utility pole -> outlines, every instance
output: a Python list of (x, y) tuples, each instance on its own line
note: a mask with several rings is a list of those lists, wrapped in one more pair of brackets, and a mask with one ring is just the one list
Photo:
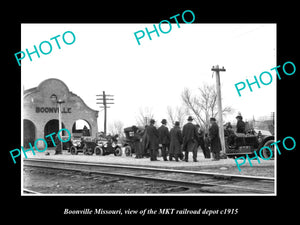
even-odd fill
[(273, 136), (275, 133), (275, 112), (271, 112), (272, 126), (274, 128), (269, 131), (272, 133)]
[(112, 101), (115, 99), (111, 98), (106, 98), (109, 97), (113, 97), (113, 95), (109, 95), (105, 94), (105, 92), (104, 90), (102, 95), (95, 95), (98, 97), (103, 97), (101, 98), (96, 98), (96, 100), (100, 100), (103, 102), (96, 102), (96, 104), (100, 104), (104, 105), (99, 107), (101, 108), (104, 108), (104, 135), (106, 135), (107, 129), (106, 130), (107, 126), (107, 108), (111, 108), (110, 107), (106, 105), (113, 104), (114, 104), (113, 102), (109, 102), (107, 101)]
[(271, 112), (271, 115), (272, 125), (275, 126), (275, 112)]
[[(50, 97), (53, 102), (57, 104), (58, 104), (58, 110), (59, 108), (58, 112), (59, 122), (58, 120), (59, 124), (59, 128), (57, 129), (61, 130), (62, 128), (62, 117), (61, 108), (61, 104), (65, 103), (66, 102), (60, 99), (58, 99), (57, 95), (53, 94)], [(56, 150), (56, 153), (54, 154), (61, 154), (63, 149), (63, 143), (61, 139), (60, 142), (60, 150)]]
[(224, 130), (223, 125), (222, 112), (221, 91), (220, 76), (219, 72), (222, 71), (227, 71), (223, 68), (225, 67), (219, 68), (219, 65), (214, 66), (216, 67), (213, 66), (211, 70), (215, 72), (216, 72), (216, 85), (217, 95), (218, 111), (218, 115), (219, 127), (220, 127), (219, 131), (220, 141), (221, 139), (222, 154), (225, 154), (225, 145)]

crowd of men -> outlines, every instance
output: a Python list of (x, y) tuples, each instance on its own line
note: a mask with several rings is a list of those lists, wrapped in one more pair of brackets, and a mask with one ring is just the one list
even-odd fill
[[(152, 161), (157, 161), (158, 149), (161, 149), (162, 157), (164, 161), (173, 161), (173, 159), (178, 162), (179, 159), (188, 162), (189, 158), (189, 152), (192, 152), (193, 162), (198, 162), (197, 157), (198, 149), (200, 146), (205, 158), (208, 159), (212, 157), (214, 161), (220, 160), (221, 143), (219, 135), (219, 127), (214, 117), (210, 118), (210, 126), (207, 134), (202, 130), (198, 124), (194, 125), (192, 116), (187, 117), (187, 122), (181, 129), (180, 124), (177, 120), (174, 124), (174, 127), (169, 131), (167, 124), (167, 119), (162, 119), (160, 128), (156, 128), (154, 119), (150, 119), (150, 125), (146, 125), (144, 132), (133, 125), (135, 131), (134, 138), (134, 146), (136, 158), (142, 158), (149, 153), (150, 159)], [(227, 123), (225, 127), (225, 136), (227, 136), (227, 143), (229, 146), (233, 146), (235, 141), (236, 135), (233, 131), (230, 123)], [(237, 122), (237, 128), (236, 133), (245, 133), (245, 124), (240, 113), (236, 116)], [(57, 142), (55, 154), (61, 154), (61, 150), (60, 141), (55, 141)], [(117, 144), (118, 135), (113, 136), (109, 135), (105, 137), (110, 139)]]
[[(170, 132), (167, 126), (167, 120), (163, 119), (159, 128), (155, 127), (155, 119), (150, 119), (150, 125), (146, 126), (144, 133), (141, 135), (137, 133), (141, 142), (136, 142), (136, 158), (142, 158), (145, 151), (149, 153), (151, 161), (157, 161), (158, 149), (161, 149), (161, 154), (164, 161), (176, 161), (183, 160), (188, 162), (189, 158), (189, 153), (192, 152), (192, 157), (194, 162), (197, 162), (197, 155), (199, 146), (200, 146), (206, 159), (213, 158), (212, 160), (220, 160), (221, 142), (219, 136), (219, 128), (215, 118), (210, 118), (210, 126), (207, 134), (205, 134), (198, 124), (194, 125), (193, 123), (193, 119), (190, 115), (187, 119), (187, 123), (181, 129), (180, 124), (177, 120)], [(242, 120), (240, 113), (237, 117), (237, 133), (245, 133), (245, 124)], [(234, 133), (230, 124), (226, 126), (226, 131), (230, 133), (231, 130), (233, 134), (229, 134), (229, 140), (235, 137)], [(143, 142), (143, 148), (141, 145)]]
[[(193, 161), (197, 163), (197, 154), (199, 146), (200, 146), (203, 152), (205, 158), (211, 158), (211, 154), (213, 158), (212, 160), (219, 160), (220, 158), (221, 145), (219, 135), (219, 128), (216, 122), (216, 118), (210, 118), (210, 126), (209, 131), (207, 137), (204, 137), (205, 135), (203, 130), (201, 130), (199, 125), (193, 125), (193, 118), (189, 116), (185, 125), (184, 125), (181, 130), (180, 123), (176, 121), (173, 128), (169, 131), (167, 124), (167, 120), (163, 119), (159, 128), (155, 128), (155, 120), (153, 119), (150, 120), (150, 125), (147, 126), (143, 135), (146, 140), (143, 141), (144, 145), (144, 149), (149, 151), (151, 161), (158, 161), (157, 157), (158, 149), (161, 149), (162, 157), (164, 161), (170, 161), (174, 160), (176, 161), (183, 160), (188, 162), (189, 158), (189, 152), (192, 152)], [(140, 146), (136, 146), (136, 158), (141, 158), (142, 154), (140, 150)]]

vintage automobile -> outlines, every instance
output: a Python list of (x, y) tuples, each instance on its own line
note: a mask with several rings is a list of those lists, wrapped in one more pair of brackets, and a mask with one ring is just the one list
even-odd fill
[(81, 152), (85, 155), (93, 155), (96, 144), (92, 137), (88, 136), (84, 136), (80, 138), (73, 138), (72, 141), (72, 145), (70, 148), (70, 152), (72, 155), (76, 155), (80, 152)]
[(137, 126), (133, 125), (133, 126), (125, 128), (124, 130), (125, 136), (125, 141), (123, 145), (125, 154), (127, 156), (131, 156), (136, 153), (136, 147), (138, 142), (142, 142), (140, 144), (141, 149), (142, 147), (143, 156), (147, 156), (146, 157), (150, 154), (147, 151), (146, 144), (147, 146), (147, 137), (145, 134), (145, 127)]
[(116, 136), (112, 137), (111, 136), (107, 136), (105, 137), (101, 137), (96, 141), (96, 145), (94, 149), (95, 154), (98, 155), (102, 156), (106, 155), (113, 154), (116, 156), (121, 156), (122, 154), (122, 149), (120, 144), (118, 144)]
[[(273, 155), (272, 159), (274, 156), (274, 145), (270, 145), (274, 142), (274, 136), (269, 132), (268, 131), (252, 129), (245, 134), (238, 133), (234, 133), (230, 134), (225, 130), (225, 144), (226, 150), (225, 152), (228, 158), (234, 158), (242, 156), (248, 153), (249, 157), (254, 156), (254, 151), (256, 151), (257, 155), (260, 156), (259, 152), (262, 147), (267, 146), (271, 149), (273, 153)], [(264, 158), (269, 158), (271, 154), (269, 150), (267, 148), (263, 148), (261, 152), (261, 156)]]
[(131, 156), (136, 152), (135, 149), (135, 142), (139, 142), (140, 141), (137, 137), (136, 135), (138, 128), (137, 126), (132, 126), (124, 129), (125, 137), (125, 143), (123, 145), (124, 148), (124, 152), (126, 156)]

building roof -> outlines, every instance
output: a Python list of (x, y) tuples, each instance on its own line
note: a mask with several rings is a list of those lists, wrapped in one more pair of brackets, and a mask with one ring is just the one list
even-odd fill
[(56, 78), (50, 78), (43, 81), (36, 87), (35, 87), (28, 89), (24, 90), (23, 94), (23, 98), (27, 97), (27, 96), (32, 94), (38, 92), (42, 91), (44, 87), (49, 85), (49, 83), (54, 82), (58, 83), (63, 86), (62, 87), (66, 89), (66, 91), (70, 96), (78, 98), (83, 104), (85, 106), (89, 109), (98, 113), (100, 111), (96, 110), (95, 110), (86, 105), (86, 104), (82, 99), (82, 98), (70, 91), (69, 90), (68, 86), (62, 81)]

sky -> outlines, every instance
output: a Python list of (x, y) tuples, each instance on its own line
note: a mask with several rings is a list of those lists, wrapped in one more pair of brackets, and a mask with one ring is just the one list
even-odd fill
[[(34, 45), (38, 46), (43, 41), (49, 41), (52, 45), (52, 52), (47, 55), (40, 54), (40, 59), (36, 54), (32, 54), (32, 61), (26, 56), (21, 62), (22, 89), (27, 89), (38, 86), (44, 79), (55, 78), (60, 79), (68, 86), (69, 90), (81, 97), (89, 107), (99, 111), (98, 124), (99, 130), (103, 130), (103, 112), (96, 103), (96, 95), (104, 92), (114, 95), (114, 103), (108, 111), (108, 124), (117, 121), (122, 121), (125, 127), (136, 124), (136, 118), (139, 114), (139, 110), (146, 107), (151, 108), (157, 121), (167, 117), (167, 106), (175, 107), (182, 105), (181, 94), (184, 88), (188, 88), (194, 93), (204, 84), (215, 84), (215, 78), (212, 74), (211, 68), (215, 65), (224, 66), (227, 72), (221, 72), (222, 106), (230, 106), (234, 109), (234, 113), (227, 115), (225, 121), (234, 121), (237, 112), (241, 112), (244, 118), (249, 119), (269, 115), (276, 110), (276, 78), (275, 71), (269, 70), (276, 66), (276, 24), (201, 24), (197, 23), (187, 24), (182, 22), (179, 29), (176, 24), (172, 22), (172, 30), (166, 34), (159, 32), (159, 38), (155, 33), (151, 33), (152, 41), (146, 36), (140, 40), (141, 46), (137, 43), (134, 33), (140, 30), (153, 29), (153, 25), (159, 23), (137, 24), (21, 24), (21, 51), (34, 51)], [(252, 86), (253, 92), (247, 87), (242, 91), (239, 97), (234, 85), (239, 82), (254, 81), (254, 74), (258, 77), (264, 71), (268, 71), (273, 75), (273, 81), (270, 85)], [(72, 45), (66, 45), (60, 37), (67, 31), (71, 31), (75, 34), (76, 40)], [(61, 49), (58, 49), (54, 39), (50, 42), (50, 38), (61, 35), (58, 39)], [(66, 34), (66, 41), (72, 41), (71, 37)], [(161, 28), (168, 31), (167, 27)], [(45, 52), (47, 47), (43, 45)], [(263, 80), (268, 81), (267, 77)]]

